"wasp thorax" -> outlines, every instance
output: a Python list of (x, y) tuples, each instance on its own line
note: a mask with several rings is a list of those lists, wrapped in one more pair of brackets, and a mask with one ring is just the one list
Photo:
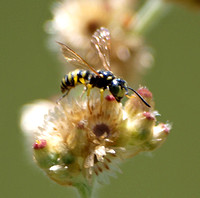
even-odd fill
[(111, 83), (109, 87), (109, 89), (112, 94), (119, 103), (124, 96), (126, 91), (125, 89), (126, 85), (126, 81), (125, 81), (121, 79), (114, 79)]

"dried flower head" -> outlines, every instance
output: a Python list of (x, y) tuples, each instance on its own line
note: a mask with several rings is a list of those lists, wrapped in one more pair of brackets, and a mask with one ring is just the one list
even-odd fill
[[(79, 188), (81, 184), (91, 186), (95, 178), (101, 179), (106, 177), (104, 173), (111, 173), (115, 163), (144, 151), (151, 151), (159, 147), (165, 141), (170, 130), (170, 125), (161, 123), (156, 126), (156, 116), (159, 114), (152, 108), (146, 107), (137, 96), (129, 98), (124, 106), (120, 103), (116, 101), (112, 95), (108, 95), (101, 101), (99, 95), (93, 89), (89, 102), (89, 109), (87, 99), (83, 99), (71, 97), (66, 97), (57, 104), (44, 116), (43, 124), (36, 129), (34, 134), (33, 153), (35, 161), (39, 167), (43, 169), (50, 178), (61, 185), (71, 185)], [(141, 88), (137, 91), (153, 106), (152, 93), (146, 88)]]
[(61, 3), (55, 5), (53, 11), (53, 19), (47, 23), (46, 27), (48, 33), (52, 34), (52, 39), (51, 46), (55, 45), (55, 40), (65, 43), (75, 51), (82, 55), (87, 56), (88, 61), (93, 65), (99, 65), (98, 58), (91, 49), (89, 42), (92, 34), (99, 28), (103, 26), (111, 30), (112, 40), (111, 60), (114, 73), (123, 77), (126, 77), (126, 80), (136, 81), (143, 72), (151, 65), (153, 59), (148, 47), (144, 45), (144, 41), (139, 35), (135, 34), (134, 29), (132, 26), (136, 13), (133, 12), (136, 2), (128, 0), (99, 0), (95, 1), (91, 0), (87, 0), (83, 1), (79, 0), (66, 0)]
[(48, 113), (49, 109), (53, 108), (54, 107), (54, 103), (52, 101), (41, 99), (43, 100), (37, 100), (32, 102), (32, 103), (24, 105), (22, 109), (23, 114), (22, 115), (20, 125), (21, 129), (25, 132), (25, 135), (31, 138), (33, 138), (33, 132), (37, 130), (38, 126), (42, 125), (44, 115)]

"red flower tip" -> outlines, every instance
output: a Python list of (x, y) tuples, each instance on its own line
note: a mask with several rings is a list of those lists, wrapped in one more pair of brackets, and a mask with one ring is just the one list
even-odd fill
[(143, 115), (147, 118), (145, 119), (151, 120), (155, 120), (155, 117), (152, 113), (148, 112), (144, 112)]
[(137, 91), (142, 97), (147, 98), (152, 98), (152, 93), (146, 88), (139, 88)]
[(170, 126), (167, 124), (161, 124), (162, 129), (163, 128), (165, 133), (168, 134), (169, 134), (170, 130)]
[(34, 144), (33, 143), (33, 148), (36, 149), (36, 150), (45, 148), (47, 144), (46, 140), (42, 139), (40, 140), (36, 140)]
[(112, 95), (108, 95), (104, 98), (108, 101), (115, 101), (115, 97)]

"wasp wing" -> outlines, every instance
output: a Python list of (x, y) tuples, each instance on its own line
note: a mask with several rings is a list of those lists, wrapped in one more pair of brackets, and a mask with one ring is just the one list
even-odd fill
[(88, 68), (92, 71), (97, 75), (99, 75), (95, 69), (91, 66), (83, 59), (76, 53), (74, 51), (64, 44), (60, 42), (56, 42), (61, 46), (62, 52), (63, 54), (68, 63), (70, 63), (74, 65), (74, 66), (81, 67), (85, 69), (89, 69)]
[(110, 38), (110, 34), (109, 30), (103, 27), (100, 27), (102, 28), (96, 30), (92, 37), (91, 42), (93, 44), (97, 51), (103, 65), (106, 70), (111, 71), (110, 64), (110, 45), (111, 47)]

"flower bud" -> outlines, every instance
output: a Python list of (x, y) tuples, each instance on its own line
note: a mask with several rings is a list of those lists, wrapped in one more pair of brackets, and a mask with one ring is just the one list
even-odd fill
[(36, 140), (33, 146), (34, 151), (33, 149), (34, 158), (38, 165), (43, 169), (47, 169), (56, 164), (59, 156), (58, 157), (58, 153), (54, 152), (49, 152), (48, 145), (46, 141), (47, 140), (41, 139), (40, 140)]
[(133, 117), (137, 115), (139, 113), (146, 111), (152, 111), (152, 110), (154, 107), (154, 101), (152, 99), (152, 93), (146, 88), (141, 87), (141, 88), (136, 91), (143, 97), (143, 98), (151, 107), (152, 108), (147, 107), (136, 94), (131, 97), (125, 104), (125, 106), (124, 108), (127, 113), (129, 117)]
[(129, 119), (127, 122), (127, 132), (129, 136), (129, 140), (128, 145), (139, 145), (148, 140), (152, 137), (153, 129), (153, 128), (155, 124), (155, 117), (152, 113), (146, 112), (144, 112), (139, 114), (133, 119)]
[(156, 126), (154, 126), (153, 131), (153, 135), (151, 140), (150, 140), (146, 143), (147, 147), (147, 151), (148, 150), (150, 151), (155, 149), (159, 147), (164, 143), (167, 138), (171, 128), (171, 125), (167, 124), (166, 124), (161, 123)]

